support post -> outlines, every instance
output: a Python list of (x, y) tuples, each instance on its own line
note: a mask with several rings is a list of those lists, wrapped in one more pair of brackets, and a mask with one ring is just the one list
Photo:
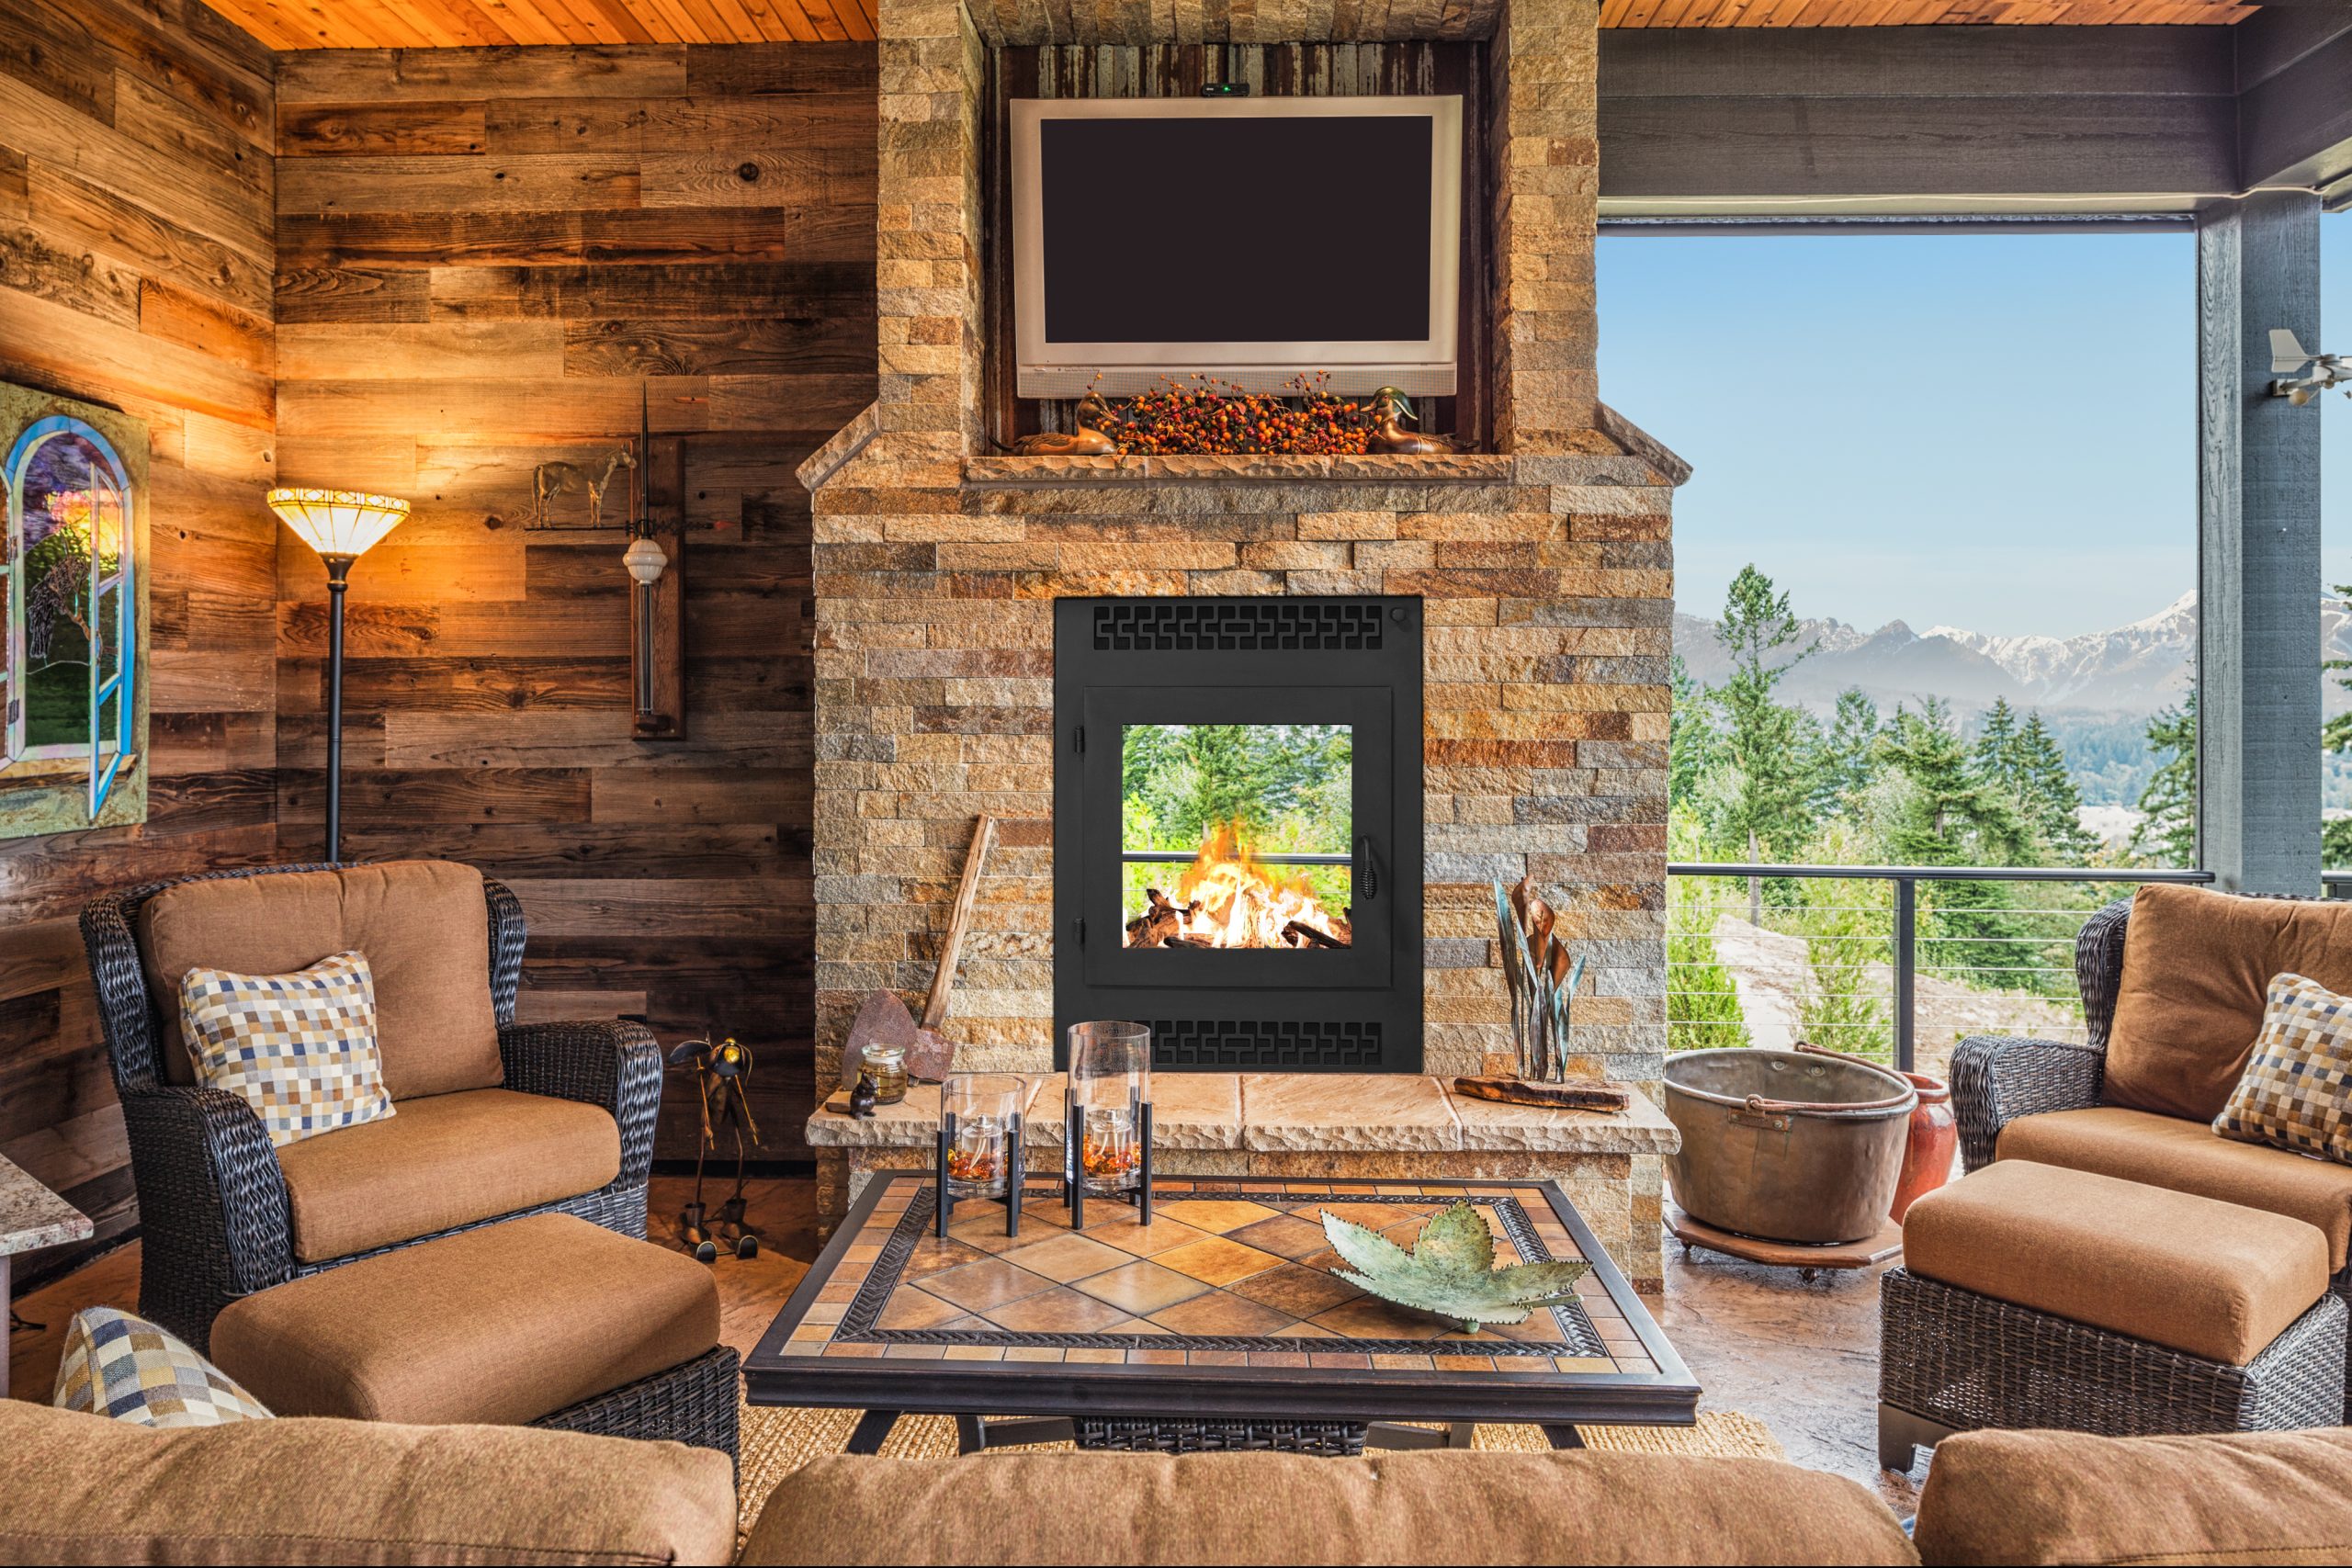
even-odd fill
[(1897, 1070), (1907, 1073), (1916, 1068), (1917, 879), (1896, 878), (1894, 919), (1894, 951), (1891, 955), (1894, 987), (1894, 1056)]
[(2265, 189), (2199, 214), (2196, 237), (2199, 331), (2199, 528), (2198, 698), (2199, 859), (2222, 891), (2315, 894), (2321, 892), (2321, 688), (2320, 410), (2269, 396), (2269, 330), (2290, 328), (2305, 345), (2320, 345), (2318, 197), (2307, 191)]

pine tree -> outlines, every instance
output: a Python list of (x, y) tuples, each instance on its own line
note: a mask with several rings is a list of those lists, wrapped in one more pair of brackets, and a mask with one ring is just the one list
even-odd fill
[[(1889, 836), (1892, 853), (1899, 863), (1921, 865), (2014, 864), (2030, 842), (2029, 831), (2002, 787), (1985, 777), (1953, 728), (1947, 705), (1930, 697), (1917, 716), (1900, 708), (1880, 744), (1882, 757), (1902, 775), (1907, 787), (1902, 811)], [(2015, 902), (2007, 884), (1939, 880), (1921, 890), (1921, 963), (1969, 984), (2004, 989), (2005, 970), (2031, 972), (2045, 955), (2014, 912)]]
[(1973, 748), (1978, 770), (1988, 778), (2007, 788), (2014, 799), (2023, 799), (2018, 783), (2018, 728), (2014, 713), (2005, 697), (1999, 697), (1987, 714), (1984, 728)]
[(1668, 770), (1669, 803), (1686, 806), (1695, 802), (1702, 777), (1718, 759), (1721, 744), (1707, 690), (1691, 678), (1679, 655), (1673, 655), (1668, 665), (1671, 703)]
[(2081, 795), (2054, 737), (2037, 710), (2030, 712), (2014, 744), (2015, 767), (2020, 808), (2033, 832), (2052, 856), (2064, 863), (2082, 863), (2098, 846), (2098, 839), (2081, 825)]
[(1734, 844), (1754, 843), (1763, 854), (1791, 854), (1804, 840), (1812, 827), (1809, 728), (1798, 708), (1778, 702), (1775, 692), (1787, 671), (1812, 652), (1811, 646), (1776, 662), (1774, 654), (1796, 641), (1801, 632), (1785, 592), (1776, 593), (1771, 581), (1749, 564), (1732, 581), (1717, 635), (1733, 658), (1731, 675), (1712, 694), (1724, 716), (1723, 757), (1738, 782), (1722, 829)]
[(1849, 688), (1838, 695), (1828, 730), (1820, 746), (1815, 772), (1821, 811), (1826, 815), (1837, 811), (1867, 787), (1874, 773), (1876, 740), (1882, 727), (1876, 705), (1858, 688)]
[(2153, 852), (2160, 863), (2174, 866), (2194, 866), (2198, 852), (2196, 809), (2198, 718), (2194, 691), (2178, 707), (2166, 709), (2150, 720), (2146, 731), (2148, 746), (2163, 760), (2136, 803), (2143, 818), (2132, 829), (2129, 848), (2135, 856), (2144, 857)]

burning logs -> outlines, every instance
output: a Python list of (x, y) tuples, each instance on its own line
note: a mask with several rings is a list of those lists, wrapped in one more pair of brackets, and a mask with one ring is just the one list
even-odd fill
[(1182, 874), (1173, 897), (1159, 888), (1146, 888), (1144, 912), (1125, 923), (1127, 947), (1201, 947), (1228, 949), (1346, 949), (1352, 945), (1349, 910), (1322, 902), (1307, 877), (1275, 868), (1280, 859), (1261, 863), (1244, 847), (1242, 825), (1237, 822), (1209, 829), (1195, 860)]
[(1128, 947), (1147, 947), (1169, 945), (1212, 945), (1183, 937), (1183, 920), (1200, 908), (1197, 904), (1176, 905), (1160, 888), (1146, 888), (1148, 912), (1125, 924)]

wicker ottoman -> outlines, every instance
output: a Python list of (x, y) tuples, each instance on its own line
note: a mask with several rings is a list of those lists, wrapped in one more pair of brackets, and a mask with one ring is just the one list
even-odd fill
[(1905, 1264), (1883, 1278), (1879, 1450), (1885, 1469), (1908, 1471), (1916, 1450), (1954, 1431), (1988, 1427), (2069, 1429), (2116, 1436), (2334, 1427), (2343, 1419), (2346, 1317), (2344, 1299), (2329, 1292), (2327, 1243), (2315, 1226), (2284, 1216), (2094, 1174), (2004, 1160), (1920, 1201), (1905, 1217)]
[(277, 1414), (428, 1424), (531, 1425), (613, 1436), (674, 1440), (737, 1455), (738, 1356), (718, 1344), (719, 1303), (711, 1273), (685, 1255), (552, 1212), (461, 1232), (292, 1280), (232, 1303), (213, 1325), (210, 1358)]

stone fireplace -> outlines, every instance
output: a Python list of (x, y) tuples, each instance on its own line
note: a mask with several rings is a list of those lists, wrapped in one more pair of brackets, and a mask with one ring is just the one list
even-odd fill
[[(1473, 1074), (1510, 1050), (1508, 998), (1494, 941), (1493, 881), (1532, 877), (1589, 967), (1576, 1008), (1575, 1072), (1654, 1086), (1665, 1050), (1665, 884), (1672, 493), (1681, 465), (1598, 401), (1594, 367), (1596, 6), (1589, 0), (1381, 7), (1381, 34), (1360, 34), (1356, 6), (1263, 6), (1249, 19), (1190, 0), (1105, 12), (1073, 37), (1064, 7), (1023, 0), (882, 0), (879, 224), (880, 398), (801, 470), (813, 493), (817, 641), (815, 845), (818, 1084), (833, 1084), (848, 1021), (869, 989), (924, 987), (977, 812), (1003, 818), (947, 1024), (967, 1067), (1045, 1074), (1055, 1068), (1057, 960), (1075, 936), (1057, 917), (1056, 624), (1062, 601), (1278, 598), (1414, 603), (1420, 660), (1419, 736), (1396, 736), (1420, 821), (1413, 908), (1393, 929), (1416, 931), (1417, 1072)], [(1221, 42), (1238, 47), (1388, 35), (1476, 44), (1486, 84), (1483, 414), (1494, 451), (1442, 457), (1043, 458), (1000, 456), (984, 436), (992, 301), (983, 184), (995, 57), (1008, 47)], [(1595, 1224), (1636, 1280), (1657, 1279), (1657, 1154), (1603, 1154), (1623, 1195)], [(1457, 1151), (1430, 1173), (1488, 1174), (1459, 1138), (1393, 1146)], [(838, 1213), (845, 1165), (829, 1155), (820, 1201)], [(1177, 959), (1329, 957), (1333, 954), (1174, 954)], [(1519, 1151), (1566, 1146), (1522, 1137)]]

